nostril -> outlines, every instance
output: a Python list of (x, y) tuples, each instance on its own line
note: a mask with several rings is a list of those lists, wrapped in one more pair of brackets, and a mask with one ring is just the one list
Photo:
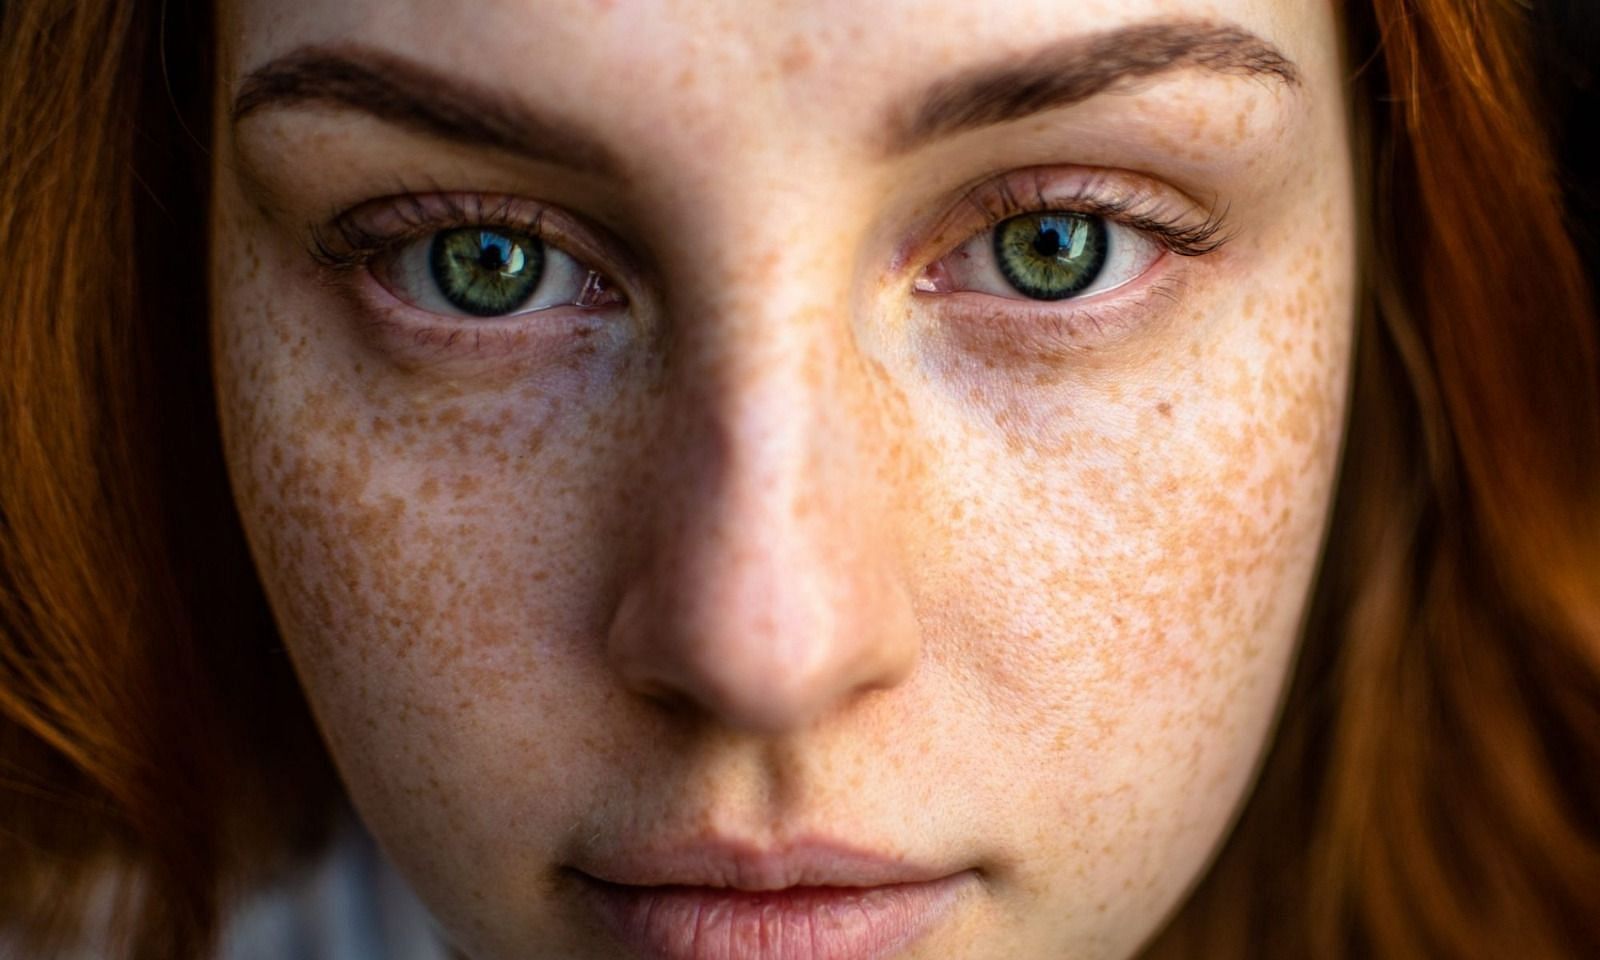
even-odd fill
[(647, 680), (632, 685), (633, 690), (642, 698), (659, 707), (661, 712), (675, 718), (689, 717), (706, 712), (703, 707), (692, 697), (681, 690), (663, 683)]

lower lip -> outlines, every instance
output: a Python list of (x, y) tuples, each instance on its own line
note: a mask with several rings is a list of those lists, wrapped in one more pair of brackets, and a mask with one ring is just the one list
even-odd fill
[(654, 960), (883, 960), (922, 936), (955, 906), (972, 874), (962, 873), (934, 881), (863, 888), (797, 887), (773, 891), (744, 891), (722, 888), (679, 886), (639, 887), (613, 884), (591, 878), (587, 885), (608, 928), (640, 956)]

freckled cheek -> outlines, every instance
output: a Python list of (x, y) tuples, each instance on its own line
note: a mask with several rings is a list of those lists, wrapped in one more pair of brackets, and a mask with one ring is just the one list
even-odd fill
[(1205, 716), (1216, 727), (1235, 710), (1260, 712), (1292, 647), (1296, 619), (1314, 567), (1331, 490), (1342, 412), (1349, 322), (1349, 298), (1326, 284), (1260, 284), (1249, 311), (1224, 303), (1215, 309), (1233, 310), (1194, 351), (1179, 350), (1195, 362), (1167, 365), (1160, 376), (1132, 372), (1102, 392), (1068, 384), (1034, 396), (1034, 406), (1072, 410), (1055, 428), (1048, 448), (1007, 445), (991, 423), (973, 418), (960, 441), (945, 445), (927, 524), (941, 544), (929, 575), (943, 585), (932, 592), (970, 597), (966, 605), (940, 604), (965, 620), (951, 632), (992, 653), (981, 661), (997, 696), (996, 719), (1041, 749), (1075, 754), (1088, 770), (1094, 754), (1116, 755), (1157, 703), (1169, 715)]
[(623, 516), (606, 497), (617, 498), (620, 463), (610, 450), (628, 438), (596, 437), (591, 406), (580, 397), (552, 400), (535, 390), (420, 406), (406, 398), (409, 382), (318, 329), (338, 321), (322, 311), (266, 298), (266, 289), (223, 272), (217, 306), (217, 371), (229, 463), (237, 499), (264, 584), (312, 697), (350, 714), (347, 730), (376, 716), (387, 722), (397, 710), (460, 704), (467, 689), (475, 711), (490, 712), (495, 701), (528, 693), (519, 686), (552, 677), (552, 648), (593, 632), (609, 563), (588, 561), (617, 545)]
[[(324, 422), (302, 402), (308, 393), (241, 396), (232, 400), (260, 425), (251, 443), (240, 445), (235, 467), (257, 491), (243, 511), (275, 612), (325, 736), (359, 806), (369, 818), (402, 817), (394, 832), (422, 836), (435, 827), (460, 838), (490, 834), (470, 829), (466, 819), (500, 816), (503, 799), (520, 796), (514, 781), (493, 792), (500, 780), (540, 779), (540, 765), (566, 757), (568, 778), (579, 775), (561, 741), (585, 735), (582, 722), (568, 722), (531, 740), (527, 732), (549, 728), (549, 716), (592, 717), (577, 701), (594, 683), (584, 658), (597, 659), (609, 562), (602, 559), (617, 540), (605, 517), (615, 509), (598, 499), (609, 457), (583, 459), (581, 446), (555, 424), (540, 432), (540, 419), (512, 406), (457, 417), (448, 410), (402, 427), (394, 409), (366, 407), (360, 396), (329, 389), (309, 392), (328, 414)], [(439, 444), (454, 452), (443, 458), (426, 455)]]
[[(287, 407), (266, 399), (275, 409), (260, 417), (265, 425), (237, 464), (255, 491), (245, 509), (260, 542), (263, 570), (297, 588), (289, 595), (308, 635), (382, 642), (386, 654), (412, 655), (414, 639), (426, 638), (432, 646), (495, 629), (582, 572), (567, 545), (596, 530), (596, 507), (575, 479), (568, 443), (536, 429), (508, 428), (500, 443), (483, 439), (484, 424), (466, 421), (450, 426), (395, 427), (391, 411), (375, 411), (353, 396), (313, 391), (315, 406)], [(542, 453), (530, 462), (512, 452), (535, 447)]]

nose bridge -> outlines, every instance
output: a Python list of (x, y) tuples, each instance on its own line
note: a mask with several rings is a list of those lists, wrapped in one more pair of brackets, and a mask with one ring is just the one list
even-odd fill
[[(802, 726), (863, 690), (894, 685), (910, 672), (916, 651), (909, 598), (896, 566), (893, 531), (884, 525), (872, 454), (883, 438), (853, 333), (847, 264), (810, 242), (768, 232), (761, 240), (702, 256), (697, 278), (671, 307), (674, 346), (661, 403), (667, 405), (648, 558), (625, 588), (607, 641), (611, 662), (634, 689), (659, 698), (691, 702), (726, 726), (774, 733)], [(751, 236), (747, 229), (729, 227), (720, 235)]]
[[(695, 460), (685, 463), (696, 515), (706, 522), (749, 514), (763, 518), (765, 530), (800, 530), (816, 493), (834, 488), (862, 453), (877, 425), (861, 391), (852, 314), (848, 238), (826, 235), (819, 211), (829, 206), (829, 198), (772, 179), (761, 185), (753, 174), (732, 198), (701, 209), (703, 230), (680, 247), (669, 317), (675, 346), (669, 359), (671, 414), (681, 432), (694, 438)], [(828, 518), (812, 515), (811, 526)]]

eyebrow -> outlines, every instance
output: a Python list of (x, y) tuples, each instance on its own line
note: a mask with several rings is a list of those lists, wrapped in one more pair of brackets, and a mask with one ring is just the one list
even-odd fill
[(298, 49), (256, 68), (244, 77), (231, 109), (234, 124), (262, 109), (307, 104), (322, 104), (352, 109), (440, 139), (507, 150), (537, 160), (601, 175), (619, 176), (622, 164), (605, 145), (577, 125), (538, 111), (501, 91), (444, 74), (400, 56), (359, 46), (317, 46)]
[[(1160, 21), (1067, 39), (1020, 59), (976, 66), (936, 83), (887, 114), (885, 154), (898, 155), (954, 133), (1009, 122), (1083, 101), (1128, 81), (1184, 68), (1202, 68), (1216, 73), (1271, 78), (1293, 87), (1300, 83), (1297, 67), (1269, 42), (1239, 27), (1191, 21)], [(444, 140), (504, 149), (537, 160), (605, 176), (620, 176), (624, 165), (607, 146), (582, 127), (539, 111), (507, 93), (437, 71), (395, 54), (355, 45), (303, 47), (268, 62), (245, 75), (231, 108), (234, 124), (265, 108), (318, 104), (347, 108)]]
[(1299, 87), (1299, 70), (1279, 49), (1257, 35), (1236, 26), (1193, 21), (1159, 21), (1068, 39), (1021, 58), (972, 68), (933, 85), (903, 109), (889, 111), (886, 153), (897, 154), (959, 132), (1017, 120), (1034, 114), (1079, 103), (1128, 81), (1186, 68), (1198, 68), (1217, 73), (1275, 79), (1290, 87)]

